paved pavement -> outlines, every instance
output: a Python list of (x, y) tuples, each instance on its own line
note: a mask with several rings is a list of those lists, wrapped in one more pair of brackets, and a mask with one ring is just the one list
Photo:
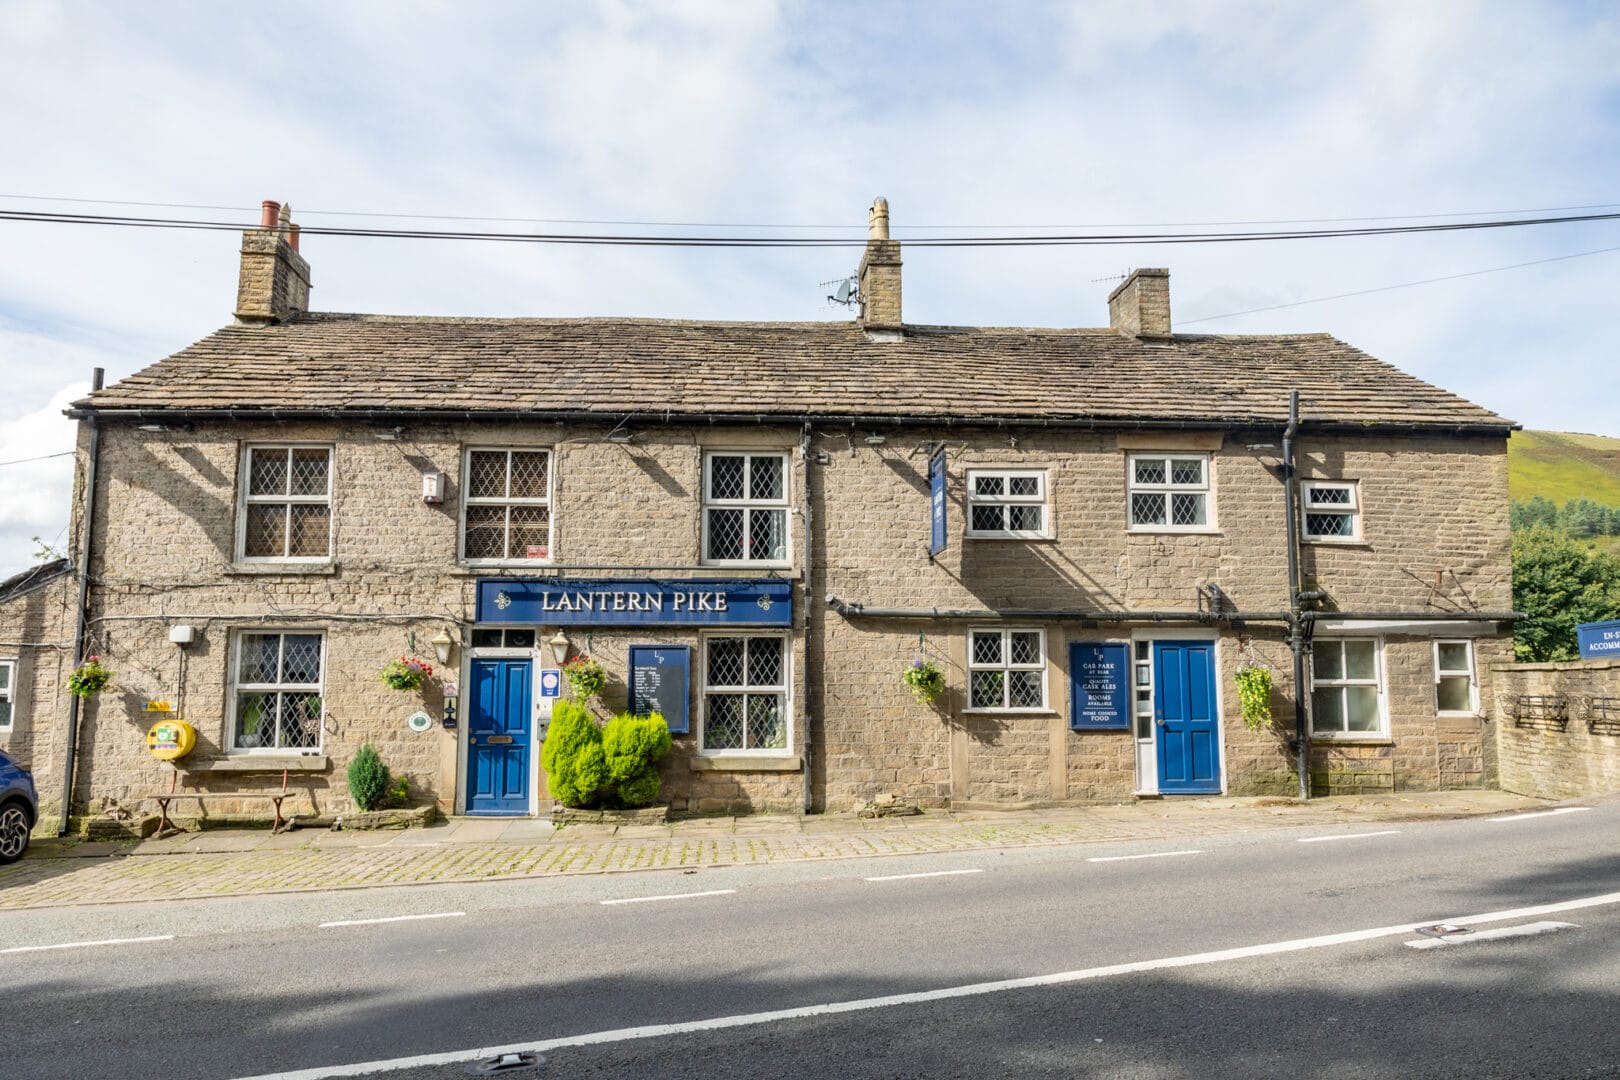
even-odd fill
[(848, 815), (693, 818), (659, 826), (569, 825), (555, 829), (548, 821), (459, 818), (430, 827), (396, 832), (301, 830), (275, 835), (262, 831), (228, 830), (187, 833), (160, 840), (117, 842), (36, 841), (24, 861), (0, 869), (0, 909), (13, 909), (645, 870), (681, 869), (1201, 836), (1299, 828), (1352, 828), (1365, 824), (1463, 817), (1538, 809), (1552, 804), (1498, 791), (1480, 790), (1321, 798), (1304, 803), (1282, 798), (1147, 799), (1130, 804), (1028, 811), (930, 811), (914, 817), (861, 819)]

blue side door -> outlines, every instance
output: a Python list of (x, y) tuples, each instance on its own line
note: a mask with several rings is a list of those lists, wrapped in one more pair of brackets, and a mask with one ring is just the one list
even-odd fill
[(1159, 791), (1164, 794), (1218, 794), (1220, 790), (1219, 742), (1215, 703), (1214, 646), (1211, 642), (1162, 641), (1154, 643), (1155, 711)]
[(529, 790), (532, 714), (531, 701), (532, 661), (527, 659), (473, 659), (471, 663), (468, 717), (466, 812), (471, 815), (526, 815), (530, 808)]

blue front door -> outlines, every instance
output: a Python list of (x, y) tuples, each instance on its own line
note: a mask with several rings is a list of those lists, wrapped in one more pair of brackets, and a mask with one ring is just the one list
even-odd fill
[(1214, 644), (1210, 642), (1155, 641), (1154, 645), (1155, 711), (1159, 792), (1165, 794), (1218, 794), (1220, 790), (1219, 743), (1215, 703)]
[(475, 659), (471, 661), (468, 718), (466, 813), (471, 814), (503, 815), (528, 814), (531, 805), (529, 799), (532, 661), (525, 659)]

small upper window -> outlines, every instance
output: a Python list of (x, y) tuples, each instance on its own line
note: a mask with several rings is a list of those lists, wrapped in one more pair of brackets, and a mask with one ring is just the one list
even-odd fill
[(469, 450), (466, 471), (466, 492), (463, 501), (463, 558), (469, 561), (546, 560), (551, 556), (551, 453), (547, 450)]
[(1352, 482), (1331, 482), (1308, 480), (1301, 483), (1301, 498), (1303, 522), (1302, 537), (1308, 540), (1355, 540), (1359, 538), (1359, 509), (1356, 484)]
[(1211, 527), (1209, 500), (1209, 455), (1143, 455), (1130, 455), (1128, 462), (1129, 518), (1130, 529), (1140, 531), (1197, 531)]
[(0, 732), (12, 729), (14, 719), (15, 685), (17, 658), (0, 658)]
[(704, 561), (730, 563), (766, 562), (783, 563), (787, 561), (788, 456), (783, 453), (712, 453), (705, 458), (703, 542)]
[(1039, 538), (1047, 535), (1046, 476), (1043, 470), (967, 470), (969, 515), (967, 536), (974, 537)]
[(239, 510), (239, 550), (243, 559), (325, 559), (331, 555), (331, 447), (283, 446), (249, 446), (244, 456), (243, 500)]
[(1438, 711), (1442, 713), (1473, 714), (1477, 712), (1477, 684), (1475, 676), (1471, 641), (1435, 641), (1435, 674)]

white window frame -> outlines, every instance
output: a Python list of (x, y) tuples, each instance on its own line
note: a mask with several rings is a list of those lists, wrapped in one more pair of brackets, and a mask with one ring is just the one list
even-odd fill
[[(1050, 665), (1045, 628), (1023, 626), (1008, 627), (970, 627), (967, 632), (966, 650), (967, 670), (966, 706), (964, 711), (970, 713), (1026, 713), (1051, 711), (1050, 704), (1049, 671)], [(998, 671), (1004, 674), (1015, 671), (1039, 671), (1041, 699), (1037, 705), (1010, 705), (1009, 680), (1004, 677), (1002, 683), (1002, 706), (976, 706), (972, 704), (975, 673), (981, 671)], [(1011, 658), (1011, 634), (1034, 633), (1039, 643), (1040, 658), (1037, 663), (1014, 663)], [(982, 664), (975, 661), (974, 640), (977, 635), (1000, 634), (1002, 662), (994, 664)]]
[[(1479, 713), (1479, 700), (1477, 666), (1473, 641), (1469, 639), (1436, 639), (1433, 643), (1433, 653), (1435, 677), (1436, 709), (1438, 716), (1473, 716)], [(1443, 679), (1463, 676), (1467, 676), (1469, 691), (1469, 708), (1465, 711), (1441, 709), (1439, 705), (1439, 692)], [(1442, 669), (1440, 659), (1441, 645), (1460, 645), (1464, 647), (1467, 663), (1466, 670), (1452, 669)]]
[[(1023, 468), (975, 468), (965, 470), (967, 498), (966, 537), (984, 539), (1044, 539), (1051, 536), (1051, 511), (1047, 470)], [(1041, 510), (1041, 528), (1037, 530), (1018, 530), (1012, 529), (980, 530), (974, 528), (974, 510), (980, 506), (995, 506), (1003, 509), (1003, 521), (1013, 506), (1039, 506)], [(1035, 495), (1012, 495), (1008, 489), (1000, 495), (978, 495), (977, 483), (980, 478), (1001, 478), (1004, 482), (1004, 488), (1010, 489), (1010, 480), (1035, 478), (1039, 489)]]
[[(225, 741), (229, 755), (267, 755), (290, 756), (323, 754), (326, 716), (324, 683), (328, 670), (328, 634), (324, 628), (267, 626), (242, 628), (232, 632), (230, 640), (229, 673), (225, 722)], [(240, 747), (236, 745), (239, 717), (239, 696), (245, 692), (278, 693), (314, 693), (322, 699), (322, 713), (318, 727), (319, 740), (314, 747)], [(320, 637), (320, 679), (316, 684), (293, 683), (245, 683), (240, 680), (242, 641), (246, 636), (314, 635)]]
[[(1315, 543), (1358, 543), (1363, 539), (1358, 481), (1307, 479), (1299, 481), (1300, 535), (1302, 540)], [(1350, 517), (1352, 532), (1348, 535), (1313, 532), (1309, 526), (1310, 515), (1314, 513)], [(1347, 503), (1313, 504), (1311, 495), (1312, 489), (1333, 489), (1348, 492), (1349, 499)]]
[(0, 702), (6, 702), (10, 707), (9, 716), (4, 722), (0, 722), (0, 732), (10, 732), (15, 728), (18, 696), (16, 682), (20, 665), (18, 657), (0, 657), (0, 669), (4, 669), (7, 673), (4, 686), (0, 688)]
[[(1126, 463), (1126, 507), (1127, 531), (1137, 533), (1211, 533), (1217, 531), (1213, 477), (1213, 457), (1207, 452), (1169, 451), (1144, 451), (1128, 453)], [(1177, 494), (1196, 494), (1203, 498), (1205, 523), (1194, 525), (1173, 525), (1173, 496)], [(1165, 501), (1165, 524), (1137, 523), (1134, 514), (1135, 499), (1138, 494), (1162, 494)], [(1161, 460), (1165, 462), (1166, 480), (1158, 484), (1138, 483), (1137, 478), (1137, 463), (1142, 460)], [(1200, 461), (1202, 479), (1198, 484), (1172, 483), (1173, 461)]]
[[(791, 566), (793, 554), (791, 497), (793, 481), (792, 456), (788, 450), (743, 448), (735, 449), (713, 448), (704, 451), (703, 460), (700, 542), (701, 564), (709, 566), (765, 567), (781, 568)], [(710, 510), (743, 510), (746, 522), (750, 520), (753, 511), (780, 511), (782, 522), (783, 557), (779, 559), (756, 559), (745, 556), (740, 559), (718, 559), (710, 557)], [(737, 498), (715, 498), (712, 492), (713, 461), (717, 457), (740, 457), (744, 458), (744, 496)], [(747, 493), (752, 474), (753, 458), (772, 457), (779, 459), (782, 471), (782, 493), (779, 499), (757, 499), (748, 497)], [(745, 523), (745, 536), (749, 533)]]
[[(469, 446), (464, 448), (461, 465), (462, 492), (457, 541), (457, 557), (461, 564), (471, 566), (531, 566), (552, 564), (555, 558), (556, 511), (554, 498), (557, 466), (557, 456), (552, 446)], [(507, 508), (506, 527), (507, 542), (510, 542), (510, 508), (518, 506), (544, 506), (548, 511), (546, 555), (542, 557), (469, 558), (466, 553), (468, 508), (483, 506), (501, 506)], [(505, 490), (511, 490), (512, 453), (543, 453), (547, 455), (547, 477), (546, 494), (542, 497), (473, 497), (471, 493), (472, 456), (476, 453), (506, 453)]]
[[(237, 561), (251, 563), (292, 563), (311, 564), (330, 563), (333, 558), (336, 516), (334, 502), (336, 454), (334, 444), (313, 442), (258, 442), (243, 444), (239, 458), (239, 469), (235, 552)], [(295, 505), (325, 505), (328, 511), (327, 549), (325, 554), (313, 556), (288, 555), (246, 555), (248, 510), (250, 505), (281, 505), (287, 507), (282, 548), (285, 553), (290, 546), (291, 507)], [(327, 455), (327, 489), (323, 495), (254, 495), (250, 493), (253, 455), (257, 452), (283, 450), (288, 456), (289, 493), (290, 485), (291, 453), (296, 450), (324, 450)]]
[[(1312, 644), (1312, 658), (1307, 670), (1309, 686), (1310, 716), (1310, 738), (1314, 740), (1335, 741), (1387, 741), (1390, 737), (1384, 640), (1378, 637), (1346, 635), (1331, 637), (1317, 637)], [(1317, 728), (1318, 712), (1315, 706), (1315, 693), (1319, 686), (1339, 688), (1369, 685), (1375, 686), (1379, 728), (1373, 731), (1324, 731)], [(1315, 650), (1325, 645), (1341, 646), (1341, 670), (1344, 670), (1342, 644), (1350, 641), (1367, 641), (1373, 644), (1374, 676), (1372, 680), (1343, 677), (1336, 679), (1318, 679), (1315, 673)], [(1348, 709), (1343, 711), (1348, 725)]]
[[(702, 635), (698, 679), (697, 754), (701, 757), (786, 757), (795, 754), (793, 704), (793, 661), (792, 638), (787, 632), (751, 632), (740, 630), (733, 632), (715, 632)], [(738, 748), (711, 749), (706, 747), (706, 727), (709, 697), (711, 692), (709, 681), (709, 651), (712, 641), (738, 638), (751, 640), (770, 639), (780, 641), (782, 650), (781, 683), (776, 685), (753, 687), (746, 682), (747, 672), (744, 664), (744, 683), (736, 685), (726, 684), (715, 689), (715, 693), (742, 696), (773, 693), (779, 696), (784, 733), (784, 745), (780, 747), (747, 747), (747, 721), (745, 704), (743, 732), (745, 746)]]

